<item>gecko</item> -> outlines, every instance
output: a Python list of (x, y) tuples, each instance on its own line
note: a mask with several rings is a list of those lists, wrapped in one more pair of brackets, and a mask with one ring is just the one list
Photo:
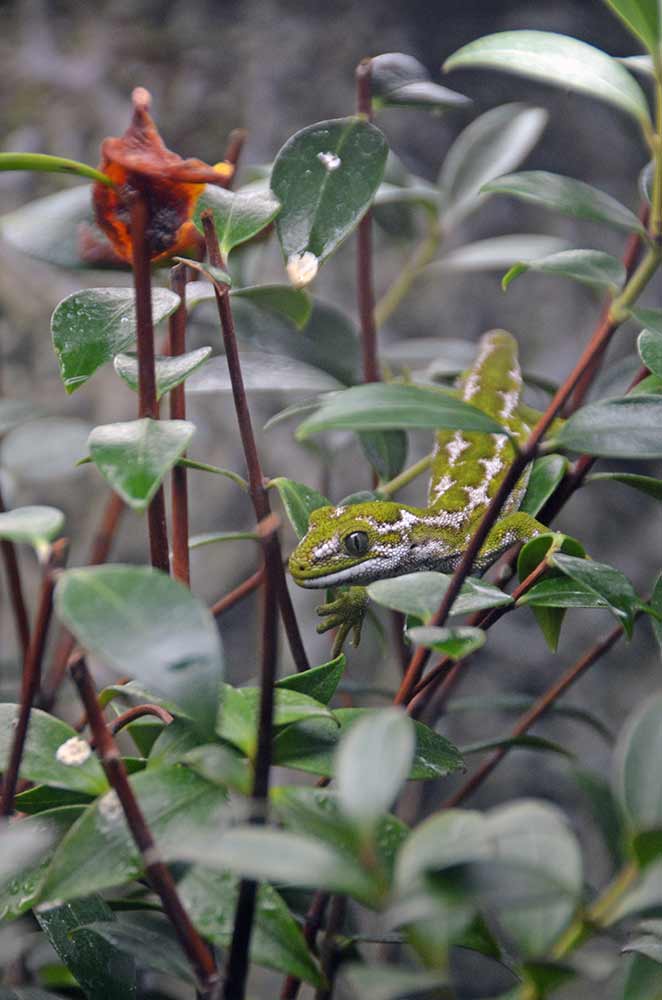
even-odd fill
[[(426, 507), (417, 507), (389, 500), (375, 500), (342, 506), (324, 506), (311, 512), (307, 532), (289, 558), (289, 570), (295, 582), (303, 588), (332, 588), (350, 584), (350, 589), (317, 610), (328, 618), (318, 630), (341, 626), (345, 637), (353, 627), (355, 645), (360, 637), (360, 627), (367, 604), (366, 584), (427, 569), (449, 574), (456, 568), (489, 504), (500, 485), (514, 456), (513, 444), (506, 434), (440, 430), (436, 433)], [(519, 444), (530, 434), (530, 410), (521, 403), (522, 380), (516, 339), (504, 330), (492, 330), (481, 337), (473, 365), (456, 380), (457, 395), (499, 422)], [(531, 472), (528, 466), (516, 484), (478, 554), (471, 571), (482, 573), (508, 548), (550, 530), (520, 508)]]

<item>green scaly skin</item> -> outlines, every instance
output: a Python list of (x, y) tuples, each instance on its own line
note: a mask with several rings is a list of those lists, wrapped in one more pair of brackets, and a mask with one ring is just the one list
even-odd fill
[[(352, 627), (357, 641), (367, 600), (363, 587), (373, 581), (423, 570), (450, 573), (455, 569), (514, 457), (514, 448), (507, 436), (463, 431), (441, 431), (436, 434), (436, 446), (431, 468), (427, 507), (421, 508), (390, 501), (371, 501), (343, 507), (324, 507), (311, 512), (308, 531), (290, 557), (289, 568), (295, 583), (306, 588), (325, 588), (351, 584), (350, 590), (318, 611), (331, 617), (319, 629), (341, 626), (344, 639)], [(505, 331), (494, 330), (481, 337), (474, 365), (458, 379), (459, 397), (486, 413), (504, 426), (518, 443), (523, 443), (530, 433), (527, 408), (520, 409), (522, 382), (515, 339)], [(474, 562), (473, 572), (482, 572), (513, 544), (526, 541), (548, 529), (529, 515), (519, 510), (528, 482), (528, 469), (514, 488)]]

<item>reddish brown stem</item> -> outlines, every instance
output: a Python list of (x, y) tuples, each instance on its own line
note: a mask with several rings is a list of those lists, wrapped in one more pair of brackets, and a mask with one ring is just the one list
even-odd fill
[[(230, 298), (227, 290), (216, 287), (215, 292), (238, 425), (248, 471), (249, 491), (257, 522), (262, 521), (270, 515), (271, 509), (257, 450), (241, 368)], [(281, 615), (294, 661), (298, 671), (306, 670), (309, 666), (287, 585), (278, 538), (274, 535), (274, 542), (265, 548), (265, 557), (273, 561), (273, 565), (267, 564), (266, 569), (276, 582), (278, 599)], [(215, 230), (211, 213), (203, 212), (202, 219), (210, 262), (214, 266), (223, 268), (224, 264)]]
[[(442, 604), (430, 625), (442, 626), (446, 621), (451, 608), (472, 568), (479, 552), (490, 530), (495, 523), (503, 506), (527, 465), (535, 458), (541, 440), (569, 398), (581, 377), (591, 364), (594, 358), (610, 340), (618, 325), (607, 316), (599, 324), (570, 374), (559, 388), (525, 444), (514, 459), (478, 526), (450, 581)], [(395, 700), (396, 704), (407, 704), (419, 681), (427, 659), (427, 651), (419, 647), (412, 658)]]
[[(139, 417), (157, 420), (159, 416), (156, 386), (151, 288), (151, 276), (149, 250), (146, 234), (149, 217), (148, 205), (144, 197), (136, 193), (130, 204), (132, 255), (136, 313), (139, 404)], [(160, 486), (148, 508), (147, 515), (151, 564), (166, 573), (170, 571), (164, 495), (163, 487)]]
[(0, 809), (0, 815), (6, 817), (12, 815), (17, 784), (27, 736), (32, 706), (40, 688), (42, 662), (52, 615), (53, 595), (56, 579), (56, 571), (64, 564), (68, 546), (67, 540), (61, 539), (52, 546), (48, 562), (43, 575), (38, 608), (32, 637), (26, 658), (22, 684), (21, 703), (6, 773), (4, 777), (2, 803)]
[[(373, 276), (372, 220), (371, 211), (367, 210), (359, 224), (357, 232), (357, 296), (361, 335), (363, 382), (378, 382), (380, 378), (377, 356), (377, 333), (374, 312), (375, 304)], [(361, 61), (356, 70), (356, 95), (357, 113), (370, 121), (372, 116), (371, 77), (371, 59), (367, 58)]]
[[(30, 642), (30, 630), (29, 619), (25, 602), (21, 576), (17, 556), (16, 548), (13, 542), (8, 540), (2, 540), (0, 544), (7, 580), (19, 644), (23, 662), (26, 660)], [(7, 509), (0, 489), (0, 513), (4, 513)]]
[(129, 781), (119, 750), (111, 732), (105, 722), (95, 689), (85, 661), (82, 657), (69, 667), (85, 709), (99, 757), (109, 782), (119, 801), (134, 840), (140, 852), (147, 875), (154, 890), (159, 896), (165, 912), (172, 924), (179, 941), (204, 989), (208, 993), (216, 981), (217, 975), (213, 954), (193, 926), (179, 898), (176, 887), (169, 870), (161, 859), (158, 849)]
[(261, 584), (264, 578), (264, 567), (261, 568), (226, 595), (218, 600), (211, 608), (211, 612), (214, 617), (219, 617), (258, 588)]
[[(260, 686), (260, 701), (258, 719), (258, 739), (252, 791), (252, 822), (262, 824), (266, 819), (272, 751), (274, 697), (277, 663), (277, 593), (278, 581), (273, 569), (280, 554), (276, 545), (278, 521), (272, 514), (268, 521), (260, 523), (266, 570), (262, 624), (262, 636)], [(243, 879), (240, 884), (235, 916), (234, 927), (223, 992), (224, 1000), (244, 1000), (251, 936), (254, 921), (257, 886), (255, 880)]]
[[(99, 526), (93, 540), (88, 561), (88, 565), (98, 565), (106, 562), (122, 515), (126, 508), (121, 498), (116, 493), (111, 492), (105, 505)], [(52, 663), (44, 684), (43, 696), (38, 700), (39, 707), (46, 711), (51, 711), (67, 670), (68, 662), (74, 649), (75, 641), (72, 635), (65, 629), (61, 629)]]
[[(557, 682), (548, 689), (520, 719), (514, 727), (510, 735), (514, 739), (524, 735), (549, 709), (562, 694), (588, 669), (607, 652), (608, 652), (623, 634), (623, 627), (617, 626), (603, 639), (590, 648), (587, 653), (565, 672)], [(507, 753), (507, 748), (500, 748), (494, 752), (464, 784), (442, 804), (442, 809), (454, 808), (472, 794), (485, 780)]]
[(230, 132), (224, 156), (224, 160), (235, 168), (232, 176), (228, 178), (224, 186), (228, 189), (232, 188), (237, 175), (239, 161), (246, 141), (248, 136), (248, 130), (241, 128), (235, 128)]
[[(172, 569), (174, 577), (190, 586), (188, 496), (186, 467), (178, 463), (172, 468), (171, 479), (172, 526)], [(186, 330), (187, 322), (186, 299), (186, 265), (177, 265), (170, 271), (170, 287), (180, 298), (180, 304), (169, 320), (169, 330), (168, 353), (172, 356), (182, 355), (186, 350)], [(185, 387), (183, 383), (170, 390), (170, 419), (186, 420)]]
[[(309, 948), (314, 952), (317, 935), (320, 929), (330, 898), (330, 893), (318, 890), (314, 895), (304, 921), (303, 936)], [(284, 981), (281, 991), (280, 1000), (296, 1000), (301, 984), (301, 980), (293, 976), (288, 976)]]
[(115, 735), (126, 726), (140, 718), (147, 716), (153, 716), (161, 720), (165, 725), (169, 725), (173, 720), (173, 716), (165, 709), (160, 706), (149, 703), (135, 706), (127, 710), (112, 720), (109, 724), (110, 731)]

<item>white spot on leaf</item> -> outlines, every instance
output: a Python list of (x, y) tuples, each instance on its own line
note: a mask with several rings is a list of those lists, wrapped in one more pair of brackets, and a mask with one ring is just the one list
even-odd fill
[(56, 754), (56, 758), (59, 763), (69, 766), (79, 766), (86, 762), (90, 756), (92, 751), (88, 742), (78, 737), (72, 737), (58, 747)]
[(318, 258), (311, 251), (306, 251), (302, 253), (291, 254), (287, 261), (286, 270), (291, 283), (296, 288), (300, 288), (309, 284), (315, 277), (319, 268)]
[(320, 161), (327, 171), (332, 172), (338, 169), (341, 165), (341, 159), (335, 154), (331, 152), (319, 152), (317, 155), (318, 160)]

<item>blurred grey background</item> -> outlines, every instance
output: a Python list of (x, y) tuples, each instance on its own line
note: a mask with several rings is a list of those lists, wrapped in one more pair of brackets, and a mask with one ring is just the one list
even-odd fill
[[(615, 55), (635, 54), (635, 44), (599, 0), (558, 0), (536, 3), (513, 0), (375, 0), (332, 2), (113, 0), (93, 4), (25, 0), (0, 4), (0, 148), (58, 154), (96, 164), (102, 137), (121, 134), (129, 121), (131, 89), (140, 83), (152, 92), (154, 115), (169, 148), (213, 163), (222, 157), (229, 131), (239, 125), (249, 131), (241, 167), (270, 162), (284, 141), (303, 125), (353, 112), (353, 70), (361, 57), (394, 50), (414, 55), (439, 79), (440, 63), (461, 45), (481, 35), (510, 28), (536, 28), (574, 35)], [(82, 563), (107, 491), (92, 467), (69, 474), (71, 449), (82, 457), (87, 425), (132, 418), (135, 400), (111, 370), (104, 370), (72, 397), (65, 396), (50, 343), (49, 315), (61, 297), (84, 285), (126, 283), (118, 274), (60, 271), (20, 255), (0, 245), (0, 345), (4, 394), (32, 398), (49, 417), (38, 436), (6, 442), (0, 457), (12, 476), (5, 483), (14, 504), (49, 503), (63, 508), (73, 541), (70, 564)], [(549, 125), (525, 166), (569, 175), (593, 183), (637, 210), (639, 173), (648, 159), (634, 123), (608, 105), (494, 72), (455, 72), (441, 82), (472, 97), (473, 107), (439, 117), (413, 110), (386, 110), (376, 117), (393, 150), (412, 172), (433, 182), (453, 138), (478, 114), (505, 101), (522, 101), (549, 109)], [(383, 344), (414, 337), (476, 339), (484, 330), (501, 325), (518, 336), (525, 367), (559, 380), (569, 369), (599, 316), (600, 302), (588, 289), (546, 277), (524, 276), (504, 296), (498, 272), (441, 274), (420, 283), (380, 334)], [(643, 592), (660, 566), (660, 524), (656, 502), (615, 485), (595, 485), (573, 499), (557, 524), (582, 540), (594, 558), (619, 566)], [(536, 695), (612, 622), (599, 611), (570, 614), (558, 656), (550, 655), (528, 612), (522, 611), (499, 624), (462, 685), (461, 694), (515, 691)], [(584, 679), (567, 701), (587, 705), (616, 730), (630, 708), (659, 684), (659, 668), (647, 623), (641, 624), (631, 645), (622, 644)], [(453, 234), (453, 245), (510, 232), (548, 233), (621, 256), (624, 241), (618, 233), (556, 217), (505, 198), (493, 198)], [(571, 779), (567, 761), (524, 751), (512, 754), (476, 800), (485, 805), (519, 795), (549, 796), (571, 810), (585, 838), (592, 838), (587, 807)], [(250, 524), (252, 516), (244, 496), (228, 481), (193, 473), (190, 478), (192, 531), (231, 530)], [(231, 406), (225, 398), (205, 397), (190, 406), (198, 428), (192, 456), (244, 472)], [(193, 588), (208, 602), (215, 600), (255, 569), (257, 555), (249, 541), (204, 549), (193, 557)], [(290, 423), (259, 435), (265, 470), (269, 476), (284, 475), (321, 487), (317, 458), (293, 443)], [(222, 619), (230, 680), (245, 681), (255, 672), (256, 606), (252, 598)], [(355, 314), (354, 242), (351, 238), (322, 270), (313, 292)], [(583, 766), (607, 772), (610, 752), (593, 733), (572, 722), (550, 719), (538, 731), (572, 746)], [(398, 671), (369, 629), (361, 650), (350, 654), (349, 677), (393, 689)], [(5, 213), (37, 197), (71, 185), (74, 181), (35, 174), (1, 174), (0, 210)], [(327, 489), (334, 500), (369, 483), (354, 446), (348, 439), (339, 446)], [(413, 241), (377, 233), (376, 286), (382, 294), (412, 249)], [(443, 729), (461, 744), (507, 730), (508, 716), (455, 715)], [(114, 560), (145, 561), (144, 522), (131, 512), (125, 517), (113, 554)], [(11, 699), (15, 678), (14, 633), (2, 579), (2, 696)], [(296, 592), (306, 644), (315, 663), (325, 660), (330, 642), (314, 634), (316, 595)], [(292, 400), (271, 395), (252, 399), (256, 427)], [(262, 280), (286, 280), (277, 247), (264, 252)], [(628, 325), (612, 347), (611, 360), (632, 352), (637, 328)], [(30, 552), (20, 553), (31, 594), (39, 577)], [(604, 857), (591, 847), (588, 878), (604, 875)], [(431, 808), (448, 789), (428, 786), (424, 807)], [(659, 306), (659, 283), (647, 292), (645, 303)], [(430, 439), (415, 437), (412, 454), (422, 454)], [(421, 501), (425, 488), (420, 482), (407, 496)], [(640, 462), (631, 471), (656, 471)], [(65, 458), (57, 458), (66, 430)], [(54, 424), (56, 417), (83, 423)]]

